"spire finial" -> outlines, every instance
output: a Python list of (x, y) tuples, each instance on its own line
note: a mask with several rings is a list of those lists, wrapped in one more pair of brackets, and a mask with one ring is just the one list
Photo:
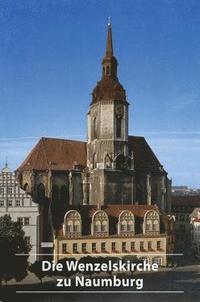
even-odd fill
[(106, 55), (113, 56), (113, 52), (112, 37), (112, 32), (111, 21), (111, 17), (109, 17), (108, 20), (108, 27), (107, 40), (106, 51)]
[(111, 16), (109, 16), (108, 19), (108, 26), (111, 26)]
[(5, 166), (7, 169), (8, 165), (7, 157), (6, 155), (5, 162)]

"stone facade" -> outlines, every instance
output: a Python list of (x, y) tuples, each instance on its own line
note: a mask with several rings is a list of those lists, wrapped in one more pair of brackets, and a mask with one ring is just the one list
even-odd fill
[(191, 246), (191, 229), (190, 216), (195, 208), (200, 207), (200, 196), (196, 195), (187, 195), (183, 196), (182, 195), (178, 196), (172, 196), (172, 215), (174, 215), (175, 219), (175, 224), (174, 228), (176, 237), (176, 247), (181, 250), (190, 246)]
[(69, 206), (86, 205), (96, 205), (100, 206), (118, 204), (132, 204), (150, 205), (155, 204), (164, 211), (170, 211), (171, 181), (167, 178), (167, 173), (143, 137), (130, 136), (128, 128), (128, 111), (129, 105), (126, 98), (126, 93), (117, 76), (117, 61), (113, 53), (111, 24), (108, 28), (106, 52), (102, 62), (102, 77), (92, 92), (92, 99), (87, 116), (88, 125), (87, 136), (87, 142), (82, 142), (60, 139), (54, 139), (42, 138), (17, 170), (19, 180), (23, 188), (32, 195), (34, 201), (38, 202), (42, 213), (41, 228), (41, 233), (44, 241), (48, 241), (52, 236), (51, 229), (56, 230), (63, 222), (63, 218)]

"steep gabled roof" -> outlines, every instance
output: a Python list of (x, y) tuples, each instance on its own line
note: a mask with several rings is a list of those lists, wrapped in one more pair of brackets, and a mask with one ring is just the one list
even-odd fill
[(84, 142), (70, 140), (51, 138), (46, 138), (42, 137), (39, 141), (18, 169), (18, 171), (31, 170), (68, 170), (72, 168), (76, 164), (82, 166), (86, 166), (86, 143)]
[[(17, 170), (20, 172), (27, 170), (59, 170), (64, 171), (74, 168), (72, 167), (76, 164), (86, 168), (87, 155), (86, 152), (86, 142), (62, 139), (50, 138), (46, 138), (42, 137), (24, 161)], [(134, 152), (135, 168), (137, 170), (143, 170), (151, 172), (162, 172), (162, 166), (144, 138), (145, 137), (129, 136), (129, 150)]]
[(159, 172), (164, 171), (163, 167), (154, 153), (148, 144), (144, 137), (134, 136), (129, 136), (129, 151), (133, 151), (134, 155), (135, 163), (135, 169), (138, 170), (145, 170), (151, 172)]

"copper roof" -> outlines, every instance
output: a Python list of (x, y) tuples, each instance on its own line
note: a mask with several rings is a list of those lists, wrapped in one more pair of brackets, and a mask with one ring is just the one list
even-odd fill
[[(50, 138), (46, 138), (42, 137), (18, 169), (19, 172), (30, 170), (57, 170), (64, 171), (72, 169), (74, 165), (79, 165), (86, 168), (86, 142), (62, 139)], [(129, 150), (134, 152), (135, 168), (137, 170), (144, 170), (154, 172), (160, 172), (162, 166), (153, 152), (144, 138), (144, 137), (129, 136)]]

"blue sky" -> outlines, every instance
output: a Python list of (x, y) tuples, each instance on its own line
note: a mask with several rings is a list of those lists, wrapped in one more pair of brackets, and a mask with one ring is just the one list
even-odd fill
[(130, 134), (144, 135), (172, 178), (174, 184), (200, 187), (200, 113), (200, 2), (196, 0), (117, 0), (113, 1), (79, 0), (0, 0), (0, 102), (1, 106), (0, 121), (0, 167), (4, 164), (6, 155), (10, 165), (14, 170), (41, 136), (86, 139), (86, 114), (91, 98), (91, 92), (101, 75), (101, 60), (105, 50), (107, 16), (112, 16), (114, 51), (119, 63), (119, 77), (126, 90), (130, 107)]

